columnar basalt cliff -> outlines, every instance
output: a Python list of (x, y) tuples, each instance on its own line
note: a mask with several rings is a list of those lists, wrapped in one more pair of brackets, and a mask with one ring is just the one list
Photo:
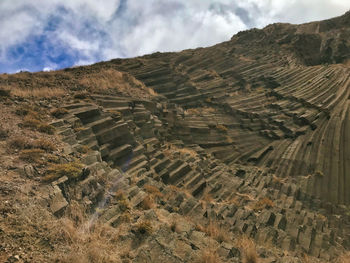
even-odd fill
[[(76, 225), (79, 221), (73, 206), (79, 204), (87, 215), (88, 226), (103, 224), (118, 230), (118, 235), (108, 238), (110, 246), (100, 247), (101, 251), (115, 247), (118, 252), (109, 253), (109, 259), (124, 262), (248, 262), (249, 258), (263, 257), (266, 262), (303, 262), (309, 260), (331, 262), (345, 260), (350, 246), (350, 12), (342, 16), (328, 20), (300, 25), (274, 24), (260, 30), (254, 29), (238, 33), (230, 40), (212, 47), (187, 50), (177, 53), (158, 53), (130, 59), (117, 59), (88, 66), (47, 73), (2, 75), (0, 79), (2, 108), (25, 107), (27, 111), (14, 111), (24, 119), (19, 128), (38, 128), (39, 132), (46, 131), (36, 118), (35, 109), (47, 109), (54, 117), (47, 117), (55, 131), (53, 137), (60, 142), (61, 150), (54, 161), (42, 152), (47, 149), (41, 143), (42, 158), (48, 162), (36, 164), (33, 158), (15, 169), (28, 183), (36, 181), (35, 200), (59, 220), (73, 214)], [(74, 259), (74, 252), (82, 257), (83, 262), (120, 262), (92, 257), (90, 247), (78, 246), (70, 231), (68, 245), (51, 235), (37, 247), (64, 262)], [(60, 98), (28, 98), (19, 91), (48, 88), (60, 88)], [(250, 246), (243, 246), (245, 237), (255, 241), (257, 252)], [(15, 238), (9, 234), (4, 235), (3, 241), (15, 245)], [(71, 258), (57, 257), (57, 251), (65, 251)], [(34, 254), (38, 262), (47, 262), (47, 257)], [(12, 166), (3, 161), (1, 169)], [(16, 151), (11, 153), (12, 159), (19, 155)], [(7, 261), (17, 259), (12, 254)], [(20, 147), (33, 150), (34, 146)], [(92, 241), (77, 239), (81, 243)], [(19, 158), (25, 159), (21, 150)]]

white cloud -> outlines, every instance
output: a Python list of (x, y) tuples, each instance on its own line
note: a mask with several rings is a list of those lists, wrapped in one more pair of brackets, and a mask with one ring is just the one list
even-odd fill
[[(92, 63), (102, 59), (106, 60), (117, 57), (129, 57), (157, 51), (175, 51), (183, 49), (210, 45), (230, 39), (233, 34), (250, 27), (263, 27), (270, 23), (279, 22), (301, 23), (313, 20), (321, 20), (342, 14), (350, 8), (350, 2), (346, 0), (199, 0), (150, 0), (144, 1), (132, 0), (33, 0), (29, 2), (20, 0), (0, 0), (0, 57), (2, 64), (11, 63), (17, 63), (20, 69), (22, 57), (11, 56), (7, 62), (9, 48), (30, 42), (32, 36), (45, 34), (50, 42), (44, 46), (51, 46), (50, 50), (43, 50), (42, 56), (47, 56), (42, 60), (46, 63), (40, 68), (49, 67), (51, 57), (59, 56), (63, 51), (71, 55), (75, 60), (72, 64)], [(52, 28), (47, 28), (54, 18), (59, 20)]]

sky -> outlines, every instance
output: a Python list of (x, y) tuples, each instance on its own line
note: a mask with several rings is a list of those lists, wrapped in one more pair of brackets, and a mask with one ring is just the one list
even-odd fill
[(260, 28), (275, 22), (301, 23), (325, 19), (341, 15), (350, 9), (350, 0), (344, 0), (30, 0), (0, 0), (0, 73), (13, 73), (21, 71), (49, 71), (74, 66), (85, 65), (116, 58), (122, 58), (133, 57), (154, 52), (177, 51), (190, 48), (205, 47), (228, 40), (235, 34), (240, 31), (255, 27)]

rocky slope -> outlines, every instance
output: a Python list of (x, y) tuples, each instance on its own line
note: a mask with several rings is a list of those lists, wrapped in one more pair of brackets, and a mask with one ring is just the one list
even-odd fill
[[(0, 76), (3, 119), (1, 151), (6, 158), (0, 159), (3, 185), (1, 189), (1, 212), (4, 216), (0, 223), (0, 258), (7, 262), (139, 262), (311, 262), (346, 262), (350, 245), (350, 185), (349, 172), (350, 84), (349, 53), (350, 13), (334, 19), (300, 25), (278, 24), (238, 33), (230, 41), (211, 47), (172, 53), (159, 53), (131, 59), (109, 61), (89, 66), (48, 73), (5, 75)], [(38, 138), (28, 141), (22, 136)]]

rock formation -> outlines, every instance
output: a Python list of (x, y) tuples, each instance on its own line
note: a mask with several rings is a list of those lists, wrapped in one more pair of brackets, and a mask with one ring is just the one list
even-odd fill
[[(130, 243), (132, 252), (119, 258), (123, 262), (197, 262), (206, 250), (218, 257), (211, 262), (240, 262), (248, 255), (236, 241), (242, 235), (251, 238), (257, 245), (259, 257), (265, 257), (266, 262), (299, 262), (305, 254), (330, 263), (350, 248), (350, 59), (350, 12), (330, 20), (299, 25), (275, 24), (238, 33), (230, 40), (212, 47), (187, 50), (177, 53), (159, 53), (131, 59), (117, 59), (85, 67), (68, 69), (58, 72), (1, 76), (0, 83), (15, 86), (20, 89), (59, 84), (68, 93), (64, 99), (48, 99), (51, 108), (59, 108), (61, 113), (49, 124), (55, 127), (57, 137), (64, 145), (64, 154), (77, 157), (84, 168), (76, 177), (63, 174), (45, 179), (43, 197), (51, 213), (60, 218), (74, 201), (83, 205), (92, 219), (117, 229), (124, 225), (132, 226), (130, 232), (119, 237), (119, 242)], [(85, 78), (98, 79), (98, 72), (119, 77), (117, 82), (111, 78), (107, 89), (93, 91), (93, 83)], [(24, 168), (24, 174), (36, 177), (34, 168)], [(14, 97), (7, 100), (30, 104), (30, 100)], [(274, 248), (265, 248), (267, 243)], [(44, 104), (36, 101), (40, 108)]]

